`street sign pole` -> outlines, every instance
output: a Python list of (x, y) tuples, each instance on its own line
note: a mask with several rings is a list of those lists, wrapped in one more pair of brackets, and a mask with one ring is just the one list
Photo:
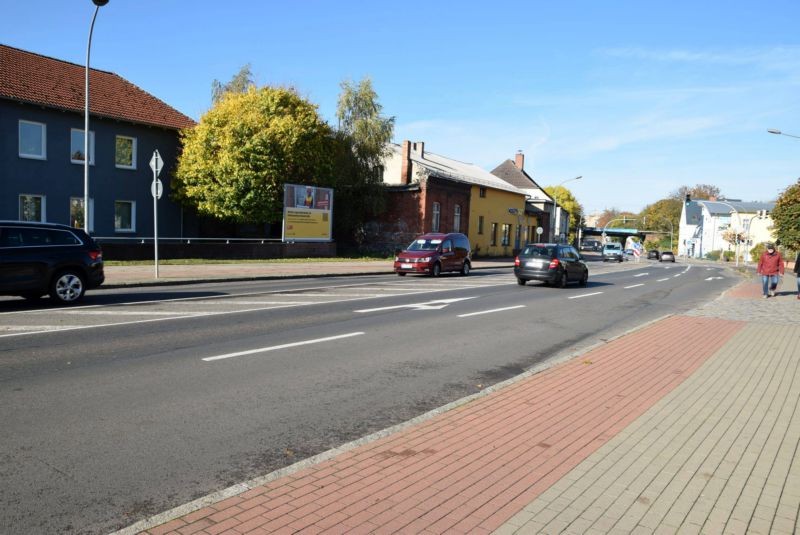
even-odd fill
[(158, 177), (163, 166), (163, 162), (157, 149), (155, 150), (150, 161), (150, 166), (153, 171), (153, 182), (151, 187), (151, 191), (154, 201), (154, 275), (156, 279), (159, 277), (158, 242), (158, 229), (157, 202), (162, 193), (162, 185)]

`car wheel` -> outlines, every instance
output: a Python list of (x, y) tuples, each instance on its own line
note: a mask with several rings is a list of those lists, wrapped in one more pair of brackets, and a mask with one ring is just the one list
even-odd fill
[(465, 261), (460, 272), (462, 276), (468, 276), (470, 272), (471, 267), (469, 262)]
[(431, 273), (433, 277), (439, 277), (441, 273), (441, 266), (439, 263), (435, 263), (433, 266)]
[(517, 281), (518, 285), (524, 286), (525, 285), (527, 281), (525, 279), (517, 278)]
[(563, 288), (567, 287), (568, 277), (566, 272), (562, 272), (559, 279), (558, 280), (558, 287)]
[(584, 287), (588, 285), (588, 270), (584, 272), (579, 282), (580, 286), (584, 286)]
[(397, 272), (397, 275), (402, 277), (403, 276), (407, 275), (406, 274), (405, 272)]
[(76, 271), (66, 270), (58, 273), (51, 282), (49, 294), (52, 300), (59, 304), (66, 305), (73, 304), (81, 300), (85, 293), (86, 287), (82, 275)]

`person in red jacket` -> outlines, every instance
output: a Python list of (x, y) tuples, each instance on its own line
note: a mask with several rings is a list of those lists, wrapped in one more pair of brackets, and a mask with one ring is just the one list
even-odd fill
[(757, 271), (761, 276), (762, 280), (763, 297), (767, 298), (775, 295), (775, 290), (778, 284), (779, 276), (783, 276), (784, 272), (784, 265), (783, 260), (780, 254), (772, 243), (768, 243), (766, 251), (761, 256), (759, 260)]

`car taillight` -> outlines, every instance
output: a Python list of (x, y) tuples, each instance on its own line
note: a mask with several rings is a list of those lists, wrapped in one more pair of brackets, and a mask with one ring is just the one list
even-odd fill
[(559, 260), (557, 259), (552, 259), (549, 265), (549, 269), (554, 269), (558, 268), (559, 264)]
[(516, 258), (515, 256), (514, 265), (515, 267), (519, 267), (520, 265), (520, 260), (518, 256)]
[(88, 252), (89, 257), (94, 261), (98, 260), (102, 260), (102, 252), (99, 250), (92, 250)]

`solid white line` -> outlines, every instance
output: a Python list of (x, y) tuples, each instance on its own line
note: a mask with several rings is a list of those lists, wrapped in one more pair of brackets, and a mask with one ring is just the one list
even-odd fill
[(635, 288), (637, 287), (644, 286), (643, 282), (642, 284), (638, 284), (624, 287), (624, 289), (628, 289)]
[(669, 278), (664, 278), (662, 279), (658, 279), (657, 282), (661, 282), (669, 280)]
[(496, 312), (504, 311), (522, 308), (526, 308), (526, 305), (519, 305), (517, 306), (513, 306), (495, 309), (464, 314), (459, 315), (456, 317), (462, 318), (479, 315), (488, 314)]
[(255, 349), (215, 356), (200, 359), (207, 362), (231, 358), (265, 352), (301, 346), (320, 343), (347, 338), (357, 336), (364, 335), (364, 332), (355, 332), (346, 334), (322, 338), (268, 347)]
[(592, 296), (601, 294), (604, 292), (593, 292), (595, 293), (584, 294), (576, 296), (568, 297), (568, 299), (575, 299)]

